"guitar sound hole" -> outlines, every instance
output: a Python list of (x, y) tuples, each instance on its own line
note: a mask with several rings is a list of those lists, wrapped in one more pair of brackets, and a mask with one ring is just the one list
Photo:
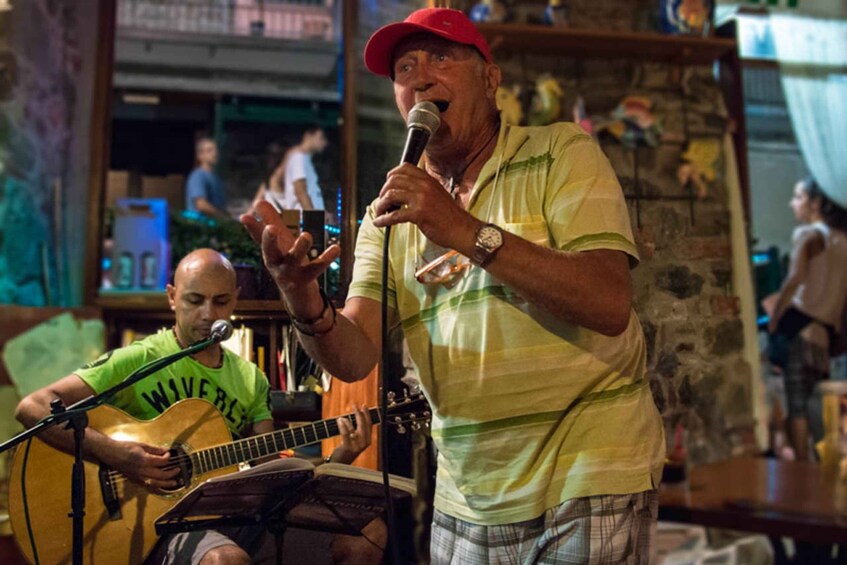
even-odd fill
[(177, 482), (177, 486), (169, 489), (160, 489), (165, 493), (176, 492), (183, 489), (187, 486), (191, 484), (191, 480), (193, 475), (193, 467), (191, 459), (182, 445), (175, 445), (169, 450), (170, 460), (178, 463), (180, 473), (174, 478)]

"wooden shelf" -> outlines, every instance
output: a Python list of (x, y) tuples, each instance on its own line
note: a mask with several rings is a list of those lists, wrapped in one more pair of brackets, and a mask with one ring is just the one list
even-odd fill
[[(100, 295), (95, 300), (95, 305), (107, 310), (116, 310), (146, 312), (164, 312), (169, 311), (166, 295), (162, 293), (149, 293), (139, 294), (125, 293), (116, 294)], [(235, 315), (251, 313), (260, 313), (276, 317), (286, 313), (281, 300), (246, 300), (239, 300), (235, 311)]]
[(537, 25), (505, 24), (477, 24), (478, 28), (488, 41), (493, 51), (521, 52), (579, 58), (626, 58), (686, 65), (707, 65), (737, 51), (737, 42), (733, 39), (667, 35), (656, 33), (560, 28)]

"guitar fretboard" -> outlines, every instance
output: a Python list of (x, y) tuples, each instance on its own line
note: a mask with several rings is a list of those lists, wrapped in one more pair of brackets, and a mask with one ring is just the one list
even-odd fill
[[(332, 418), (293, 428), (288, 428), (252, 437), (226, 444), (199, 450), (190, 454), (195, 474), (201, 474), (271, 455), (286, 450), (309, 445), (340, 434), (337, 419)], [(381, 415), (378, 408), (373, 408), (368, 411), (374, 424), (381, 423)], [(349, 421), (355, 426), (355, 415), (351, 413), (341, 416)]]

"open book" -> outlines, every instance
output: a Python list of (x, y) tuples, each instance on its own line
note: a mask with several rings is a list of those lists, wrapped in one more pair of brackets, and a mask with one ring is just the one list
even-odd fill
[[(304, 459), (290, 458), (268, 462), (247, 470), (209, 479), (196, 486), (173, 507), (156, 521), (156, 531), (160, 534), (234, 525), (270, 523), (321, 531), (356, 535), (372, 520), (383, 515), (386, 507), (381, 472), (339, 464), (328, 463), (316, 467)], [(408, 512), (415, 489), (414, 481), (407, 478), (391, 475), (389, 479), (393, 504), (397, 513)]]

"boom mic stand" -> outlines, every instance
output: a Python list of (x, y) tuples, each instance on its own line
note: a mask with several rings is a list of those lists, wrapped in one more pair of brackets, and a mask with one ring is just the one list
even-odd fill
[(229, 322), (219, 320), (213, 324), (212, 333), (210, 337), (173, 354), (153, 361), (139, 368), (121, 382), (101, 393), (87, 397), (66, 408), (60, 399), (56, 399), (51, 402), (51, 414), (38, 422), (31, 428), (0, 444), (1, 453), (27, 440), (56, 425), (67, 422), (66, 429), (74, 429), (74, 463), (72, 469), (72, 507), (69, 516), (73, 519), (72, 560), (73, 565), (83, 565), (83, 523), (85, 512), (85, 479), (83, 457), (83, 447), (84, 433), (88, 423), (87, 412), (107, 402), (112, 396), (178, 360), (202, 350), (229, 337), (233, 330)]

